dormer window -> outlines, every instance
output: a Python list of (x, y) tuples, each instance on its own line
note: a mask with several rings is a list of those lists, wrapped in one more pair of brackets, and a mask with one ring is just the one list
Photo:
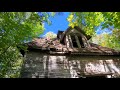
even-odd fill
[(74, 29), (70, 27), (65, 31), (64, 32), (62, 31), (63, 32), (59, 31), (57, 36), (58, 38), (59, 40), (60, 38), (60, 43), (66, 45), (68, 49), (69, 48), (89, 48), (90, 46), (90, 45), (87, 41), (88, 38), (89, 40), (88, 36), (83, 32), (85, 31), (83, 31), (78, 27), (76, 27), (78, 26), (74, 27)]
[(83, 48), (88, 47), (88, 45), (86, 37), (80, 32), (79, 32), (76, 30), (72, 31), (74, 30), (72, 30), (66, 34), (66, 43), (67, 47), (74, 48)]

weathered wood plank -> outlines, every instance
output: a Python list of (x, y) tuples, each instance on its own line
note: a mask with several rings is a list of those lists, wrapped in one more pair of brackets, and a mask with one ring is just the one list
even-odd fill
[(73, 45), (72, 40), (70, 35), (69, 34), (69, 39), (71, 48), (73, 48)]
[(102, 73), (98, 74), (100, 73), (96, 74), (96, 73), (91, 74), (87, 74), (85, 73), (86, 78), (87, 77), (92, 76), (102, 76), (109, 75), (113, 75), (113, 73), (109, 72), (105, 73)]
[(69, 48), (70, 46), (69, 40), (67, 35), (66, 37), (66, 47)]

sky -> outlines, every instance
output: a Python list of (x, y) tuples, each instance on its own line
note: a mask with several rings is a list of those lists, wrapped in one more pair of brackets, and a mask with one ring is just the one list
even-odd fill
[(96, 34), (100, 34), (105, 33), (111, 34), (113, 32), (107, 28), (103, 29), (101, 29), (101, 25), (96, 31)]
[[(63, 14), (61, 15), (55, 15), (55, 17), (49, 17), (49, 19), (52, 23), (53, 24), (49, 25), (46, 23), (44, 23), (45, 29), (43, 34), (39, 36), (42, 37), (48, 32), (52, 32), (56, 34), (57, 34), (58, 30), (65, 31), (68, 27), (68, 21), (66, 20), (70, 12), (63, 12)], [(112, 33), (110, 30), (106, 29), (101, 30), (101, 27), (99, 27), (96, 31), (97, 34), (108, 33)]]
[(68, 27), (68, 21), (66, 20), (69, 14), (69, 12), (63, 12), (63, 14), (61, 15), (55, 15), (55, 17), (50, 17), (49, 19), (52, 23), (53, 24), (49, 25), (46, 23), (44, 23), (45, 28), (44, 32), (41, 36), (41, 37), (45, 35), (46, 33), (51, 31), (52, 32), (56, 34), (57, 34), (58, 30), (65, 31)]

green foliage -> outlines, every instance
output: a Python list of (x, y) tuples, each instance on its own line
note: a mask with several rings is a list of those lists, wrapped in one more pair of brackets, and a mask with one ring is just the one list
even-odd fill
[(91, 43), (92, 42), (96, 44), (98, 44), (105, 47), (107, 46), (107, 42), (105, 41), (108, 41), (109, 36), (110, 35), (106, 33), (102, 33), (104, 34), (96, 35), (90, 39), (92, 39)]
[[(95, 36), (96, 33), (95, 32), (97, 28), (101, 26), (103, 28), (100, 30), (107, 28), (111, 29), (112, 30), (113, 30), (113, 31), (112, 35), (105, 35), (104, 37), (104, 41), (100, 41), (102, 40), (100, 38), (99, 41), (102, 46), (106, 46), (111, 48), (118, 49), (120, 48), (120, 12), (71, 12), (67, 19), (69, 23), (69, 26), (73, 27), (75, 26), (79, 26), (83, 29), (81, 30), (84, 30), (86, 34), (91, 36)], [(114, 30), (112, 29), (109, 27), (112, 26), (114, 27)]]
[[(0, 14), (0, 19), (1, 17), (0, 24), (0, 38), (1, 36), (0, 41), (1, 45), (0, 46), (0, 50), (2, 51), (6, 50), (9, 46), (15, 46), (19, 44), (22, 44), (25, 40), (28, 41), (28, 40), (37, 36), (41, 34), (42, 32), (43, 34), (44, 27), (41, 23), (40, 25), (41, 22), (38, 14), (34, 12), (35, 13), (31, 12), (23, 12), (25, 13), (21, 12), (3, 12), (1, 13)], [(0, 53), (2, 53), (1, 51)]]
[(102, 28), (102, 29), (107, 28), (109, 28), (109, 26), (114, 26), (115, 29), (120, 29), (120, 24), (119, 26), (120, 22), (120, 12), (71, 12), (67, 19), (70, 24), (68, 25), (72, 26), (73, 23), (75, 27), (75, 22), (89, 35), (94, 35), (95, 33), (96, 28), (95, 30), (95, 28), (100, 26), (101, 24)]
[(74, 18), (74, 13), (71, 13), (68, 17), (67, 19), (69, 23), (69, 27), (70, 25), (73, 29), (75, 27), (73, 26), (78, 26), (78, 24), (75, 17)]
[(83, 30), (85, 31), (87, 35), (91, 35), (91, 36), (95, 34), (95, 29), (94, 28), (99, 26), (101, 23), (102, 22), (104, 21), (104, 18), (101, 12), (72, 12), (69, 16), (67, 20), (71, 23), (68, 25), (73, 27), (76, 26), (80, 26), (82, 29)]
[(118, 32), (120, 30), (113, 30), (113, 34), (109, 34), (105, 33), (98, 35), (94, 35), (96, 36), (92, 37), (91, 42), (98, 44), (102, 46), (107, 47), (118, 50), (120, 50), (120, 39), (117, 38), (120, 38), (120, 36)]
[[(38, 12), (40, 13), (34, 12), (0, 12), (0, 77), (18, 77), (20, 72), (20, 68), (23, 60), (23, 58), (21, 58), (17, 48), (16, 47), (18, 46), (23, 49), (26, 50), (26, 48), (22, 46), (21, 45), (26, 41), (30, 41), (28, 40), (35, 38), (33, 37), (38, 37), (39, 35), (43, 33), (44, 29), (44, 25), (42, 24), (44, 21), (49, 23), (48, 20), (49, 14), (45, 12)], [(13, 70), (14, 69), (16, 70)]]
[(6, 52), (0, 56), (0, 61), (1, 59), (0, 64), (0, 78), (15, 78), (20, 76), (21, 67), (23, 63), (23, 56), (22, 58), (18, 50), (16, 49), (18, 48), (8, 47), (10, 48), (6, 51), (8, 52)]
[(119, 25), (120, 23), (119, 19), (120, 21), (120, 12), (102, 12), (103, 16), (105, 19), (104, 18), (104, 22), (103, 26), (102, 24), (103, 28), (108, 28), (110, 26), (115, 26), (113, 27), (119, 29), (120, 27)]

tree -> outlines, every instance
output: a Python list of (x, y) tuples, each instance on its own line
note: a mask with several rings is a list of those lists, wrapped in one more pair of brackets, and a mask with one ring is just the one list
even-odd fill
[(95, 28), (99, 26), (104, 20), (104, 18), (101, 12), (72, 12), (69, 16), (67, 20), (69, 21), (69, 26), (73, 26), (72, 27), (76, 26), (80, 26), (82, 29), (83, 30), (85, 31), (87, 35), (91, 35), (91, 36), (95, 34)]
[[(98, 44), (102, 46), (112, 48), (118, 50), (120, 50), (120, 40), (117, 38), (120, 38), (119, 36), (120, 36), (119, 34), (120, 33), (115, 30), (113, 30), (113, 34), (103, 33), (99, 35), (95, 35), (95, 36), (91, 38), (91, 42)], [(119, 31), (119, 30), (118, 29), (118, 31)]]
[(120, 18), (120, 12), (71, 12), (71, 14), (69, 15), (67, 20), (69, 21), (69, 26), (75, 27), (73, 26), (77, 25), (80, 26), (82, 28), (86, 31), (87, 34), (93, 34), (95, 31), (97, 27), (102, 26), (102, 29), (107, 28), (109, 28), (109, 26), (114, 26), (114, 28), (119, 29), (120, 29), (120, 25), (119, 27), (120, 21), (119, 22)]
[(58, 36), (56, 34), (50, 31), (51, 32), (46, 33), (45, 36), (45, 37), (49, 39), (56, 38)]
[(105, 47), (109, 47), (108, 44), (109, 34), (105, 33), (101, 33), (103, 34), (95, 35), (95, 36), (91, 38), (91, 42), (96, 43), (94, 44), (98, 44)]
[[(35, 37), (36, 37), (43, 33), (44, 29), (44, 25), (42, 23), (43, 21), (47, 21), (48, 23), (48, 17), (49, 17), (48, 13), (44, 12), (12, 12), (1, 12), (0, 15), (0, 47), (0, 77), (18, 77), (20, 72), (20, 67), (23, 61), (23, 58), (21, 57), (19, 52), (17, 48), (16, 48), (19, 44), (19, 46), (24, 43), (24, 42), (34, 38)], [(19, 70), (16, 68), (19, 67)], [(25, 48), (23, 47), (21, 46), (21, 48)]]
[[(116, 48), (120, 46), (119, 43), (120, 45), (119, 41), (120, 43), (119, 39), (120, 41), (119, 33), (120, 35), (120, 12), (71, 12), (67, 19), (69, 23), (69, 26), (73, 27), (75, 26), (79, 26), (83, 29), (81, 30), (84, 30), (87, 35), (94, 36), (96, 34), (96, 30), (100, 27), (102, 27), (102, 29), (101, 30), (106, 28), (110, 28), (108, 29), (112, 30), (113, 33), (108, 35), (107, 34), (107, 38), (109, 38), (109, 40), (107, 40), (107, 44), (111, 44), (106, 46), (108, 46), (112, 48), (113, 48), (117, 47)], [(110, 39), (113, 42), (115, 43), (110, 43)], [(113, 26), (113, 28), (111, 28), (109, 27)], [(117, 33), (117, 34), (115, 33), (116, 31)]]

